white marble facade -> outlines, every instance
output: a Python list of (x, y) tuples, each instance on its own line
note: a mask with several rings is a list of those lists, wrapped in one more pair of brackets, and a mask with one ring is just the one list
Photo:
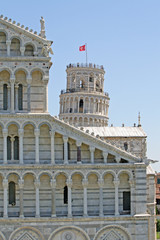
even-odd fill
[[(146, 156), (146, 136), (139, 125), (131, 130), (124, 127), (119, 133), (108, 127), (108, 118), (109, 96), (103, 92), (104, 74), (104, 68), (94, 65), (68, 65), (67, 70), (67, 89), (60, 94), (60, 113), (59, 118), (53, 117), (48, 113), (48, 91), (49, 70), (52, 64), (49, 55), (52, 51), (51, 46), (52, 42), (46, 39), (44, 19), (41, 17), (41, 31), (40, 35), (9, 19), (0, 16), (0, 239), (5, 240), (84, 240), (101, 240), (155, 240), (155, 217), (154, 172), (148, 164)], [(103, 132), (108, 130), (110, 134), (99, 134), (101, 127)], [(131, 137), (131, 131), (135, 132)]]

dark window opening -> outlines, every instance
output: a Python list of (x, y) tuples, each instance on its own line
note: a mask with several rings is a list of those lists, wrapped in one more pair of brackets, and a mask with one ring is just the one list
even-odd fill
[(81, 99), (79, 103), (79, 112), (82, 113), (83, 113), (83, 100)]
[(128, 161), (124, 159), (122, 159), (121, 158), (120, 163), (128, 163)]
[(123, 210), (126, 211), (130, 211), (130, 192), (123, 192)]
[(67, 145), (68, 149), (68, 160), (70, 160), (70, 145), (69, 141)]
[(19, 110), (23, 110), (23, 88), (22, 84), (19, 84), (18, 91), (18, 108)]
[(69, 112), (72, 113), (72, 108), (70, 108)]
[(14, 182), (10, 182), (9, 185), (9, 204), (12, 204), (14, 206), (16, 203), (16, 192), (15, 183)]
[(19, 137), (16, 136), (14, 142), (14, 160), (19, 160)]
[(11, 160), (11, 138), (9, 135), (7, 138), (7, 159), (10, 160)]
[(68, 204), (68, 187), (66, 185), (64, 188), (64, 204)]
[(124, 146), (125, 151), (129, 150), (128, 149), (128, 143), (126, 142), (125, 141)]
[(156, 202), (159, 206), (160, 204), (160, 199), (156, 199)]
[(3, 87), (3, 110), (7, 110), (8, 108), (8, 89), (7, 84), (4, 84)]
[(157, 178), (157, 184), (160, 184), (160, 178)]
[(83, 100), (81, 98), (79, 105), (79, 107), (83, 107)]
[(93, 82), (93, 77), (89, 77), (89, 82)]

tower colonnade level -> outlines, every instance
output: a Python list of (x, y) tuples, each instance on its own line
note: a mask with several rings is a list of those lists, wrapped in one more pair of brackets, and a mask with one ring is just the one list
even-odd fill
[(60, 101), (60, 112), (59, 117), (64, 120), (74, 125), (79, 126), (108, 126), (108, 117), (109, 99), (109, 94), (104, 92), (104, 76), (105, 70), (104, 72), (103, 66), (98, 66), (94, 64), (81, 64), (77, 63), (77, 65), (69, 64), (66, 69), (67, 75), (67, 85), (66, 90), (61, 90)]

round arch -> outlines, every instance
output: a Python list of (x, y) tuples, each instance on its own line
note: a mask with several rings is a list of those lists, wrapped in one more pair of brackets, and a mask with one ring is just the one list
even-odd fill
[(8, 176), (15, 175), (19, 178), (17, 179), (21, 179), (21, 177), (17, 171), (10, 171), (6, 176), (7, 179), (10, 177)]
[(84, 230), (79, 227), (71, 226), (64, 226), (66, 227), (61, 227), (52, 232), (48, 240), (57, 240), (61, 237), (63, 239), (67, 240), (69, 235), (70, 239), (71, 240), (75, 240), (76, 238), (76, 236), (80, 236), (80, 239), (85, 240), (90, 240), (89, 236), (87, 234)]
[(23, 41), (19, 36), (15, 35), (11, 36), (10, 39), (11, 43), (13, 39), (18, 39), (20, 42), (20, 47), (23, 47), (24, 46)]
[(72, 177), (76, 174), (77, 174), (81, 175), (82, 179), (82, 180), (86, 178), (85, 177), (83, 173), (83, 172), (76, 170), (72, 172), (71, 172), (70, 176), (72, 180)]
[(0, 68), (0, 73), (4, 71), (6, 71), (10, 74), (10, 78), (13, 74), (13, 73), (11, 69), (6, 67), (2, 67), (4, 68)]
[(40, 177), (44, 175), (48, 175), (51, 181), (52, 177), (52, 173), (48, 171), (43, 171), (39, 173), (37, 177), (39, 180), (40, 178)]
[(67, 180), (69, 177), (67, 173), (62, 171), (57, 171), (54, 175), (54, 179), (56, 179), (58, 175), (62, 174), (63, 175), (66, 177)]
[(37, 47), (36, 44), (35, 44), (32, 42), (25, 42), (24, 45), (25, 48), (27, 45), (31, 45), (33, 47), (34, 51), (37, 51)]
[(26, 77), (29, 76), (29, 73), (27, 69), (23, 67), (19, 67), (21, 68), (17, 68), (14, 72), (14, 74), (15, 76), (18, 71), (23, 71), (26, 75)]
[(100, 175), (98, 171), (92, 170), (88, 172), (86, 176), (87, 180), (89, 176), (89, 175), (94, 174), (98, 177), (98, 181), (100, 179)]
[(12, 126), (12, 124), (17, 126), (19, 130), (20, 128), (20, 126), (18, 122), (16, 121), (10, 121), (12, 122), (8, 122), (6, 126), (7, 129), (11, 124)]
[(43, 235), (42, 235), (40, 231), (35, 228), (31, 227), (21, 227), (12, 232), (9, 238), (9, 240), (14, 240), (23, 238), (24, 239), (34, 239), (45, 240)]
[(128, 174), (127, 175), (129, 176), (129, 180), (132, 180), (133, 178), (133, 174), (128, 170), (120, 170), (117, 175), (118, 179), (119, 177), (122, 173)]
[(47, 121), (39, 123), (38, 128), (39, 130), (42, 125), (47, 125), (51, 131), (52, 128), (51, 124), (48, 122)]
[(117, 177), (117, 176), (115, 172), (111, 170), (109, 170), (105, 171), (102, 175), (102, 179), (104, 179), (104, 176), (107, 174), (111, 174), (114, 178), (115, 180)]
[[(41, 72), (42, 76), (46, 75), (45, 74), (43, 70), (39, 68), (32, 68), (31, 72), (30, 70), (30, 74), (31, 76), (33, 72), (37, 71)], [(42, 79), (43, 79), (43, 78), (42, 77)]]
[(38, 179), (36, 177), (36, 173), (32, 171), (27, 171), (23, 173), (22, 177), (23, 181), (25, 176), (30, 174), (31, 175), (34, 177), (34, 180)]
[(109, 225), (107, 226), (106, 226), (100, 229), (96, 234), (93, 240), (107, 239), (106, 240), (109, 238), (110, 240), (110, 238), (122, 240), (131, 240), (131, 237), (128, 231), (123, 227), (119, 225)]
[(8, 33), (5, 29), (1, 29), (0, 27), (0, 32), (3, 32), (6, 36), (6, 40), (8, 40)]
[(32, 125), (35, 129), (39, 127), (37, 126), (36, 125), (34, 122), (30, 121), (27, 121), (23, 123), (22, 128), (24, 129), (25, 126), (30, 124), (31, 125)]

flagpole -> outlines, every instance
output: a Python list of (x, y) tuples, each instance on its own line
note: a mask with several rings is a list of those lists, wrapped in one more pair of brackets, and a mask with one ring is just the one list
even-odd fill
[(85, 43), (86, 47), (86, 66), (87, 64), (87, 43)]

